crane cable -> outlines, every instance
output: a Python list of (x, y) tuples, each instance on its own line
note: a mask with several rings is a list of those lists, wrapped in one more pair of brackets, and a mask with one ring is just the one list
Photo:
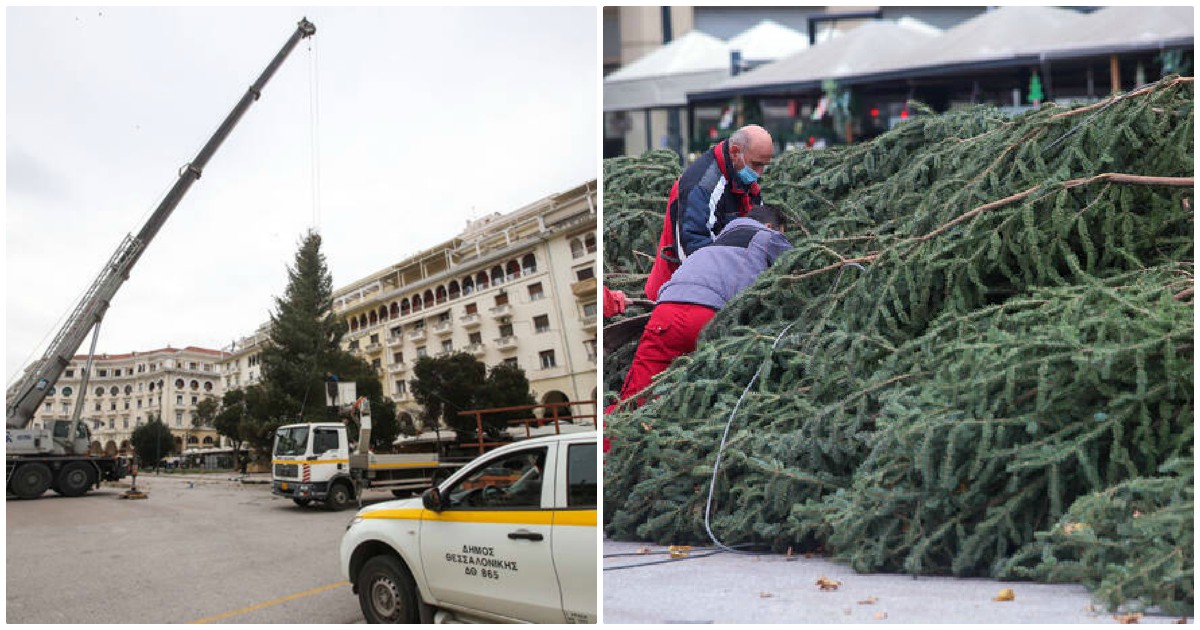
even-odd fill
[(308, 38), (309, 66), (309, 78), (310, 96), (309, 101), (310, 117), (310, 150), (311, 162), (310, 167), (312, 206), (312, 221), (314, 229), (319, 233), (320, 223), (320, 199), (321, 195), (320, 184), (320, 154), (321, 150), (319, 129), (320, 125), (319, 94), (318, 52), (315, 42), (315, 38)]

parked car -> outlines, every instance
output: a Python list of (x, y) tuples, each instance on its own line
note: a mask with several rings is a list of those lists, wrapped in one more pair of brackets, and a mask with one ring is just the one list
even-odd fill
[(339, 548), (343, 575), (351, 582), (368, 623), (469, 622), (591, 623), (597, 622), (597, 432), (584, 432), (524, 440), (484, 454), (417, 498), (390, 501), (365, 507), (352, 518)]

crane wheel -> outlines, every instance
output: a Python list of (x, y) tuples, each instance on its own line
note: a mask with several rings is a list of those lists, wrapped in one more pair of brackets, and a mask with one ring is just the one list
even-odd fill
[(15, 471), (9, 483), (9, 487), (15, 495), (22, 499), (34, 499), (39, 497), (50, 487), (53, 477), (49, 467), (39, 462), (22, 464)]
[(87, 492), (94, 483), (94, 470), (84, 462), (73, 462), (63, 467), (53, 485), (53, 489), (62, 496), (71, 497), (81, 496)]

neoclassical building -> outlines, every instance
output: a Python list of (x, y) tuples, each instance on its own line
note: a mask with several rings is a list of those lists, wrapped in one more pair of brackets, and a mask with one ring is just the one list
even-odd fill
[[(334, 312), (345, 318), (350, 332), (343, 339), (346, 348), (369, 361), (378, 371), (386, 392), (397, 404), (398, 413), (415, 415), (419, 409), (408, 388), (414, 362), (421, 357), (468, 351), (489, 366), (511, 362), (524, 369), (537, 403), (597, 400), (596, 333), (598, 318), (596, 180), (504, 214), (497, 213), (469, 222), (462, 233), (334, 292)], [(595, 413), (593, 405), (572, 407), (573, 414)]]
[[(151, 414), (159, 416), (172, 433), (175, 442), (174, 455), (186, 448), (219, 446), (220, 438), (211, 426), (194, 427), (193, 414), (199, 401), (209, 397), (221, 398), (224, 388), (220, 373), (225, 354), (220, 351), (196, 347), (168, 348), (117, 355), (105, 354), (94, 356), (82, 413), (92, 433), (92, 451), (109, 453), (126, 452), (134, 429), (150, 419)], [(79, 399), (88, 355), (76, 355), (45, 399), (33, 422), (40, 427), (44, 421), (71, 419)]]

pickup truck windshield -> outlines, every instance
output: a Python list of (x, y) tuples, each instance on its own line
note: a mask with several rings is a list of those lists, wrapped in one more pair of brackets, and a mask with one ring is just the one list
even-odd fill
[(302, 426), (300, 427), (282, 428), (277, 431), (276, 436), (274, 454), (278, 456), (296, 456), (305, 454), (308, 434), (308, 426)]

